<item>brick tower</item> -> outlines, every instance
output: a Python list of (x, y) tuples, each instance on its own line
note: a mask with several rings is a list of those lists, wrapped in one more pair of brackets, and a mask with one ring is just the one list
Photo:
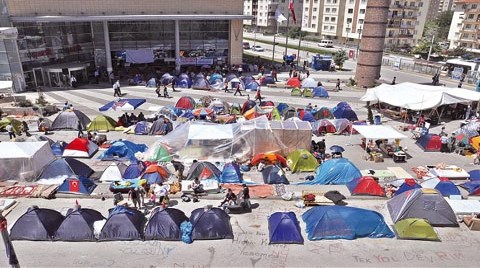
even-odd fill
[(362, 37), (360, 43), (358, 62), (357, 63), (355, 79), (359, 87), (371, 87), (380, 76), (386, 30), (388, 17), (389, 8), (391, 0), (368, 0), (365, 17), (364, 25), (362, 33)]

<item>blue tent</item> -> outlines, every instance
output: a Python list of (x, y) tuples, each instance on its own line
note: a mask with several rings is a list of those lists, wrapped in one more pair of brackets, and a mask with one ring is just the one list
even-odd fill
[(57, 178), (63, 176), (71, 176), (76, 175), (88, 177), (94, 173), (94, 172), (89, 166), (78, 160), (73, 158), (60, 158), (53, 161), (46, 166), (43, 170), (38, 179), (52, 179)]
[(136, 123), (135, 127), (134, 132), (136, 135), (148, 135), (148, 123), (146, 121), (143, 121)]
[(435, 187), (436, 190), (439, 191), (442, 196), (447, 197), (451, 196), (452, 195), (461, 195), (460, 191), (454, 183), (448, 180), (441, 180)]
[(256, 82), (256, 79), (251, 75), (246, 75), (241, 78), (241, 79), (245, 85), (247, 85), (251, 83), (252, 82)]
[(308, 111), (304, 110), (302, 110), (298, 112), (298, 116), (302, 121), (311, 122), (315, 122), (315, 119), (312, 113)]
[(221, 75), (217, 73), (213, 73), (210, 77), (209, 79), (209, 83), (212, 84), (216, 82), (218, 80), (222, 81), (223, 83), (223, 79), (222, 75)]
[(463, 183), (461, 186), (467, 190), (470, 196), (471, 195), (480, 195), (480, 180), (476, 181), (471, 181)]
[(345, 158), (340, 158), (336, 159), (331, 159), (326, 161), (318, 167), (315, 175), (314, 180), (301, 183), (302, 184), (307, 184), (311, 185), (318, 184), (322, 184), (326, 185), (329, 184), (338, 185), (342, 185), (346, 184), (354, 179), (362, 176), (360, 170), (351, 162)]
[(192, 112), (191, 110), (185, 110), (180, 116), (180, 117), (185, 118), (189, 120), (195, 118), (195, 117)]
[(390, 230), (383, 217), (380, 213), (374, 211), (352, 207), (340, 206), (320, 206), (312, 208), (303, 214), (302, 218), (306, 224), (306, 230), (309, 240), (315, 240), (346, 239), (351, 240), (362, 237), (377, 238), (391, 238), (395, 237), (394, 233)]
[(185, 221), (188, 221), (188, 219), (184, 213), (180, 210), (173, 208), (167, 208), (163, 209), (157, 206), (152, 212), (149, 220), (146, 226), (145, 231), (145, 240), (154, 240), (177, 241), (181, 241), (182, 233), (180, 229), (180, 224)]
[(111, 161), (116, 160), (121, 161), (125, 161), (130, 160), (128, 161), (136, 162), (135, 153), (140, 152), (146, 152), (149, 148), (144, 144), (136, 144), (127, 140), (119, 140), (112, 143), (110, 147), (97, 158), (103, 161)]
[(145, 170), (145, 166), (140, 162), (137, 161), (133, 162), (127, 167), (127, 168), (124, 173), (123, 178), (127, 180), (130, 180), (138, 178), (143, 172)]
[(203, 89), (210, 89), (210, 84), (206, 78), (205, 78), (203, 74), (197, 74), (195, 77), (194, 82), (193, 80), (192, 88)]
[(312, 94), (313, 92), (313, 97), (316, 97), (329, 98), (329, 95), (327, 91), (323, 86), (319, 86), (319, 87), (314, 88)]
[(57, 191), (59, 193), (69, 193), (73, 194), (90, 195), (96, 187), (97, 185), (91, 180), (83, 176), (80, 176), (76, 177), (70, 177), (65, 180), (64, 181), (59, 187)]
[(238, 164), (232, 162), (225, 165), (221, 174), (219, 178), (219, 182), (222, 183), (242, 183), (243, 181), (242, 173), (240, 172), (240, 168)]
[(266, 86), (270, 84), (275, 84), (275, 81), (273, 77), (271, 76), (267, 76), (261, 81), (261, 85), (264, 86)]
[(198, 240), (221, 239), (234, 239), (231, 223), (230, 225), (230, 216), (223, 210), (219, 208), (197, 208), (191, 212), (190, 221), (192, 225), (192, 240)]
[(100, 212), (92, 209), (83, 208), (79, 209), (71, 209), (67, 214), (65, 218), (60, 226), (55, 233), (54, 240), (67, 241), (95, 241), (96, 239), (94, 235), (94, 225), (93, 227), (95, 221), (100, 221), (105, 219)]
[(480, 170), (472, 170), (468, 172), (470, 176), (470, 180), (475, 181), (480, 181)]
[(55, 232), (64, 220), (64, 216), (57, 211), (49, 209), (40, 208), (36, 207), (30, 207), (25, 214), (18, 218), (10, 230), (10, 239), (15, 240), (22, 240), (43, 241), (50, 240), (53, 236)]
[(289, 108), (288, 104), (284, 103), (280, 103), (276, 106), (278, 107), (276, 107), (280, 114), (283, 114), (285, 110)]
[(239, 77), (235, 74), (231, 73), (230, 73), (226, 75), (225, 78), (225, 82), (229, 82), (234, 79)]
[(181, 88), (190, 88), (192, 85), (193, 84), (192, 81), (188, 75), (184, 73), (183, 73), (179, 75), (176, 80), (176, 87)]
[(294, 212), (276, 212), (268, 217), (268, 224), (269, 232), (270, 244), (303, 244), (304, 242), (298, 220)]
[(358, 121), (358, 118), (356, 114), (353, 110), (348, 103), (344, 102), (340, 102), (337, 106), (333, 108), (333, 113), (334, 117), (338, 119), (343, 118), (347, 119), (351, 121)]
[(121, 206), (117, 206), (110, 210), (110, 214), (105, 224), (102, 229), (99, 237), (99, 241), (131, 240), (140, 240), (143, 238), (144, 230), (146, 219), (142, 212), (137, 210)]
[(103, 112), (105, 111), (114, 110), (122, 110), (120, 111), (127, 110), (133, 110), (137, 108), (141, 105), (146, 102), (146, 99), (118, 99), (120, 100), (112, 101), (99, 108), (99, 111)]
[(254, 81), (250, 82), (249, 84), (245, 84), (245, 90), (256, 91), (257, 91), (259, 87), (260, 89), (260, 84), (258, 82)]
[(57, 141), (50, 145), (53, 154), (57, 157), (62, 157), (63, 153), (65, 149), (65, 148), (68, 144), (62, 141)]
[(406, 179), (404, 183), (398, 188), (394, 195), (399, 195), (402, 193), (413, 189), (422, 188), (422, 186), (418, 184), (415, 180), (411, 179)]
[(288, 179), (287, 179), (284, 171), (279, 167), (275, 165), (269, 165), (262, 170), (262, 174), (263, 180), (265, 184), (289, 184), (289, 183)]

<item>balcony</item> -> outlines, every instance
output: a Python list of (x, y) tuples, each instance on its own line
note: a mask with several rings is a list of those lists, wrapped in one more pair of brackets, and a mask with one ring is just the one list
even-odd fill
[(398, 4), (392, 4), (390, 7), (391, 10), (417, 10), (420, 8), (417, 6), (404, 5)]

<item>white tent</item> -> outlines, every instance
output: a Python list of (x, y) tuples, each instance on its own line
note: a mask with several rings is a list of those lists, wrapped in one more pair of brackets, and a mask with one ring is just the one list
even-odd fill
[(301, 84), (302, 87), (305, 88), (312, 88), (317, 87), (318, 84), (313, 78), (309, 77), (304, 79), (303, 80)]
[(480, 93), (474, 91), (458, 88), (450, 88), (417, 84), (408, 82), (394, 85), (383, 84), (374, 88), (368, 89), (365, 95), (359, 100), (374, 102), (382, 102), (394, 106), (412, 110), (422, 110), (434, 108), (444, 105), (459, 103), (466, 103), (480, 100)]
[(377, 140), (378, 139), (404, 139), (408, 137), (400, 133), (391, 127), (390, 126), (378, 125), (353, 125), (353, 128), (361, 135), (367, 139)]
[(127, 168), (126, 164), (120, 163), (112, 163), (105, 169), (100, 178), (101, 183), (102, 182), (108, 182), (121, 181), (124, 173)]
[(0, 142), (0, 181), (9, 180), (11, 179), (16, 180), (31, 181), (35, 180), (46, 166), (55, 159), (55, 158), (47, 141), (43, 141), (39, 142)]

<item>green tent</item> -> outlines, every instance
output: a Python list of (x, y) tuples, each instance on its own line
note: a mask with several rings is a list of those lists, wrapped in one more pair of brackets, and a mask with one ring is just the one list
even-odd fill
[(271, 113), (271, 120), (275, 120), (280, 121), (282, 120), (282, 118), (277, 108), (276, 107), (274, 108), (273, 109)]
[(16, 119), (5, 117), (0, 120), (0, 129), (5, 129), (7, 125), (11, 122), (13, 127), (14, 132), (18, 134), (22, 133), (21, 132), (21, 125), (22, 125), (21, 121), (20, 121)]
[(163, 145), (159, 144), (154, 153), (150, 158), (149, 160), (151, 161), (166, 162), (170, 162), (172, 159), (169, 152), (168, 151)]
[(312, 98), (313, 97), (313, 93), (311, 88), (305, 88), (303, 92), (304, 97)]
[(113, 131), (117, 125), (116, 121), (110, 117), (108, 116), (103, 115), (99, 115), (87, 126), (87, 130), (90, 131)]
[(291, 92), (291, 96), (302, 96), (302, 92), (300, 88), (293, 88)]
[(439, 239), (436, 233), (433, 228), (427, 220), (418, 218), (407, 218), (399, 221), (394, 225), (397, 236), (400, 240), (401, 239), (424, 240), (439, 241)]
[(316, 158), (308, 151), (304, 149), (299, 149), (301, 150), (296, 150), (291, 153), (287, 156), (287, 164), (292, 172), (293, 173), (298, 171), (301, 172), (311, 172), (316, 170), (318, 166), (318, 162)]

